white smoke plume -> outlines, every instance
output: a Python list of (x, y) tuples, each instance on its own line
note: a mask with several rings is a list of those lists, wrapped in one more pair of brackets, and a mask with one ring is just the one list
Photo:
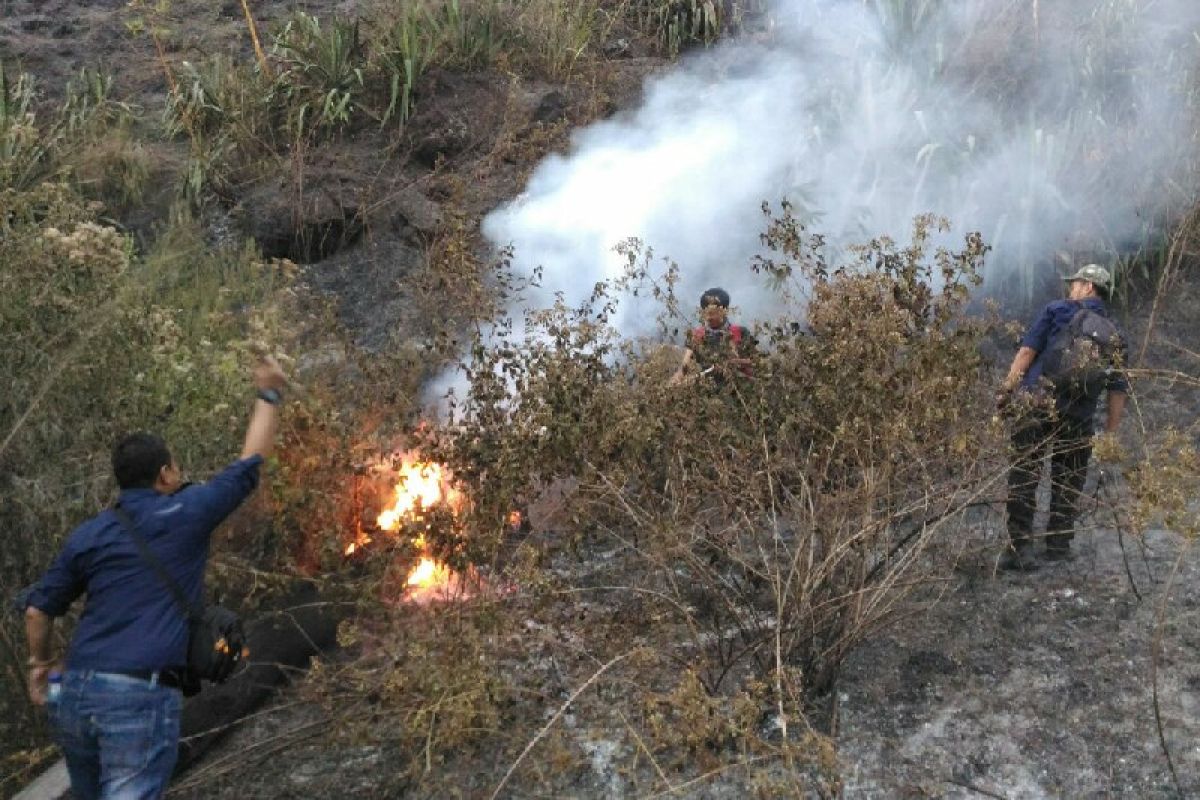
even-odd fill
[[(625, 237), (637, 237), (681, 265), (683, 300), (714, 284), (729, 289), (745, 320), (769, 312), (771, 295), (748, 268), (764, 224), (760, 204), (788, 198), (834, 247), (886, 234), (904, 243), (916, 213), (931, 212), (951, 218), (956, 237), (977, 229), (993, 247), (986, 275), (993, 290), (1031, 292), (1056, 270), (1055, 252), (1084, 250), (1114, 256), (1145, 237), (1192, 198), (1188, 168), (1194, 149), (1193, 87), (1200, 2), (1187, 0), (778, 0), (762, 30), (690, 58), (646, 85), (641, 107), (578, 132), (568, 155), (550, 157), (534, 172), (522, 197), (488, 216), (483, 231), (495, 245), (513, 244), (519, 270), (544, 267), (546, 292), (561, 291), (572, 304), (585, 298), (596, 282), (620, 273), (621, 260), (611, 248)], [(650, 333), (653, 319), (628, 308), (618, 323), (628, 333)]]

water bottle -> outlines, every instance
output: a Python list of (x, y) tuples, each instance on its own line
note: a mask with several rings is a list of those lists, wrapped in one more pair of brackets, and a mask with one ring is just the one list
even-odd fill
[(49, 673), (48, 679), (47, 702), (51, 704), (59, 702), (62, 692), (62, 674), (57, 669)]

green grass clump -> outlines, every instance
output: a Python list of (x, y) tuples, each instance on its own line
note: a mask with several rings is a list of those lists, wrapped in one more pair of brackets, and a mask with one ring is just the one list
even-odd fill
[(66, 84), (62, 105), (48, 111), (41, 108), (34, 78), (28, 73), (14, 73), (0, 64), (0, 189), (29, 190), (48, 180), (66, 180), (91, 198), (124, 208), (140, 199), (148, 181), (148, 164), (144, 149), (134, 140), (131, 132), (132, 114), (128, 105), (115, 99), (112, 94), (112, 77), (86, 67)]

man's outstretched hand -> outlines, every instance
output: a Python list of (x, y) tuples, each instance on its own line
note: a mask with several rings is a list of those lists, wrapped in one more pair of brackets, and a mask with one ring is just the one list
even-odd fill
[(256, 388), (260, 390), (270, 390), (281, 391), (287, 384), (287, 378), (281, 366), (272, 356), (263, 355), (253, 368), (253, 378)]

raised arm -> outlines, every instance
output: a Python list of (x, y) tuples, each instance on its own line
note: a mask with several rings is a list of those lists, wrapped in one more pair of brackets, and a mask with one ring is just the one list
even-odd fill
[(278, 423), (278, 407), (282, 399), (282, 391), (288, 382), (280, 366), (273, 358), (266, 356), (254, 367), (253, 378), (258, 395), (248, 425), (240, 458), (245, 459), (255, 455), (265, 458), (272, 452)]

